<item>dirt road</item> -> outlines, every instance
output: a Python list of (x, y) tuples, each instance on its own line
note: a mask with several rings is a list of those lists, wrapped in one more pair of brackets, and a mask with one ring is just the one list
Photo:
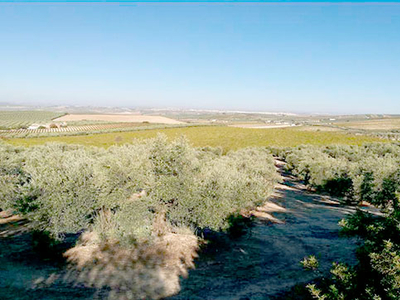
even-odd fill
[(355, 209), (341, 205), (333, 198), (308, 192), (305, 187), (294, 178), (282, 172), (282, 162), (278, 167), (283, 176), (284, 183), (278, 185), (272, 202), (287, 210), (271, 214), (282, 222), (276, 223), (258, 221), (248, 231), (245, 235), (235, 239), (230, 238), (206, 251), (196, 262), (196, 269), (190, 272), (188, 279), (182, 280), (182, 289), (180, 293), (169, 300), (201, 300), (270, 299), (278, 296), (298, 283), (312, 280), (316, 275), (303, 270), (299, 262), (307, 255), (314, 254), (319, 258), (321, 268), (327, 273), (333, 261), (344, 260), (349, 263), (355, 263), (354, 251), (357, 243), (354, 239), (339, 238), (338, 233), (339, 227), (337, 222)]

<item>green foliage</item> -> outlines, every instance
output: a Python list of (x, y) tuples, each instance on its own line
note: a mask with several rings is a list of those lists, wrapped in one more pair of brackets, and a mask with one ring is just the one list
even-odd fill
[(301, 262), (302, 266), (307, 270), (314, 270), (318, 269), (319, 263), (315, 255), (311, 255), (309, 256), (304, 258)]
[[(115, 139), (115, 133), (124, 132), (130, 132), (172, 128), (199, 126), (195, 124), (170, 124), (124, 123), (97, 121), (68, 121), (68, 126), (57, 129), (55, 128), (51, 129), (23, 130), (29, 127), (26, 125), (22, 126), (17, 130), (6, 130), (0, 131), (1, 138), (12, 139), (12, 141), (24, 141), (23, 145), (39, 144), (43, 144), (47, 142), (67, 142), (73, 138), (68, 138), (71, 136), (80, 136), (81, 138), (88, 139), (90, 135), (112, 133), (112, 135)], [(122, 137), (116, 141), (110, 141), (109, 145), (122, 142), (123, 138)], [(38, 144), (34, 138), (49, 138), (49, 140), (40, 139)], [(75, 143), (79, 143), (77, 140)]]
[(310, 284), (306, 286), (309, 290), (314, 299), (321, 300), (326, 300), (327, 298), (327, 296), (323, 294), (321, 290), (317, 288), (315, 284)]
[(382, 251), (378, 253), (370, 253), (371, 264), (373, 269), (381, 275), (380, 282), (382, 287), (384, 287), (386, 292), (390, 298), (394, 299), (398, 299), (400, 296), (400, 251), (391, 241), (387, 240), (384, 243), (384, 247)]
[(400, 183), (400, 146), (396, 144), (369, 144), (361, 147), (353, 146), (330, 146), (321, 148), (313, 147), (299, 147), (295, 149), (281, 150), (279, 154), (287, 160), (289, 169), (306, 181), (312, 187), (359, 202), (364, 201), (370, 202), (381, 210), (379, 215), (359, 210), (349, 217), (340, 222), (342, 235), (359, 237), (363, 241), (357, 252), (358, 264), (352, 267), (339, 263), (334, 263), (331, 272), (331, 277), (324, 280), (318, 285), (308, 285), (309, 293), (316, 299), (369, 299), (373, 300), (384, 299), (392, 300), (400, 298), (400, 214), (399, 205)]
[(33, 123), (46, 123), (65, 114), (65, 113), (46, 111), (0, 111), (0, 129), (4, 130), (9, 129), (15, 129), (27, 127)]
[(341, 197), (348, 201), (353, 202), (367, 201), (381, 207), (390, 202), (397, 205), (398, 199), (397, 193), (399, 189), (400, 179), (399, 171), (398, 167), (400, 163), (400, 146), (395, 144), (378, 143), (359, 146), (328, 146), (324, 147), (308, 146), (302, 146), (294, 148), (283, 149), (274, 151), (287, 161), (287, 169), (300, 178), (309, 186), (318, 190), (327, 192), (335, 196)]
[(135, 140), (133, 144), (121, 146), (113, 146), (106, 150), (101, 148), (86, 148), (82, 146), (61, 144), (52, 144), (27, 148), (19, 148), (0, 143), (0, 208), (10, 208), (30, 219), (35, 229), (48, 232), (54, 237), (60, 237), (66, 233), (74, 233), (90, 227), (101, 233), (105, 239), (110, 239), (128, 243), (133, 240), (143, 239), (153, 234), (154, 221), (157, 215), (165, 215), (166, 221), (165, 226), (190, 228), (195, 231), (207, 228), (214, 230), (225, 230), (230, 226), (232, 216), (261, 204), (270, 194), (277, 179), (272, 157), (268, 151), (260, 149), (245, 149), (223, 155), (219, 148), (193, 148), (184, 137), (171, 142), (164, 136), (144, 141)]
[[(142, 139), (155, 138), (157, 134), (162, 133), (172, 140), (184, 135), (195, 147), (222, 147), (224, 152), (249, 147), (264, 147), (268, 146), (281, 147), (292, 147), (305, 144), (318, 145), (346, 144), (351, 145), (360, 145), (364, 143), (382, 141), (382, 139), (366, 136), (324, 131), (319, 132), (303, 130), (301, 127), (297, 128), (283, 128), (263, 129), (237, 128), (225, 126), (188, 126), (185, 124), (183, 128), (181, 125), (172, 125), (165, 128), (151, 129), (154, 125), (145, 126), (138, 129), (144, 129), (134, 131), (126, 129), (131, 132), (121, 132), (117, 135), (122, 138), (115, 142), (116, 133), (110, 133), (88, 134), (88, 132), (78, 136), (67, 136), (32, 138), (23, 138), (9, 139), (8, 142), (17, 145), (29, 146), (33, 145), (44, 144), (48, 142), (60, 142), (105, 147), (109, 147), (116, 144), (120, 144), (131, 143), (133, 139)], [(168, 125), (162, 125), (164, 128)]]

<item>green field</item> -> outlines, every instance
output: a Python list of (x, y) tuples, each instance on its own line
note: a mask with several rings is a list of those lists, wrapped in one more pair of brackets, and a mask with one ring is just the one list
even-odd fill
[(90, 146), (108, 147), (117, 144), (131, 143), (135, 138), (142, 139), (154, 137), (159, 133), (163, 133), (170, 138), (174, 138), (185, 135), (194, 146), (221, 146), (225, 151), (254, 146), (278, 146), (287, 147), (305, 144), (319, 145), (340, 144), (360, 145), (369, 142), (385, 141), (378, 138), (366, 136), (345, 134), (340, 132), (318, 131), (303, 131), (298, 128), (256, 129), (225, 127), (201, 127), (174, 128), (149, 130), (130, 132), (120, 132), (78, 136), (68, 136), (19, 139), (7, 139), (8, 142), (14, 145), (32, 145), (43, 144), (49, 142), (59, 142), (80, 144)]
[(41, 123), (41, 124), (50, 122), (51, 120), (61, 116), (65, 114), (65, 113), (46, 111), (0, 111), (0, 129), (16, 129), (29, 126), (34, 123)]

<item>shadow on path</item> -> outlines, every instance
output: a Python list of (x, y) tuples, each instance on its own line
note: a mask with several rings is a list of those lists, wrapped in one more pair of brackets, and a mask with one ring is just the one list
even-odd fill
[[(247, 228), (243, 234), (236, 238), (221, 235), (202, 252), (196, 263), (196, 269), (190, 271), (189, 278), (181, 280), (182, 286), (181, 292), (169, 300), (197, 300), (271, 299), (286, 291), (298, 283), (310, 281), (314, 275), (303, 270), (299, 262), (307, 255), (314, 254), (319, 258), (321, 270), (328, 271), (333, 261), (340, 260), (350, 263), (355, 263), (356, 240), (339, 238), (337, 222), (355, 209), (350, 207), (341, 205), (336, 199), (307, 191), (306, 187), (284, 171), (282, 162), (277, 162), (277, 169), (282, 174), (283, 182), (277, 185), (274, 195), (266, 205), (255, 210), (253, 214), (259, 218)], [(47, 286), (35, 289), (32, 284), (39, 278), (51, 278), (50, 274), (59, 274), (60, 278), (66, 273), (65, 264), (41, 258), (31, 249), (32, 235), (24, 220), (3, 218), (0, 224), (0, 299), (106, 299), (106, 293), (98, 292), (94, 289), (68, 284), (56, 278)]]
[(204, 251), (196, 262), (196, 268), (189, 273), (189, 277), (182, 281), (182, 288), (181, 293), (168, 299), (172, 300), (195, 299), (209, 300), (260, 299), (270, 299), (278, 296), (298, 283), (310, 281), (316, 276), (303, 270), (300, 261), (306, 256), (313, 254), (319, 259), (322, 272), (328, 272), (332, 262), (340, 260), (352, 264), (356, 262), (355, 257), (356, 239), (338, 238), (339, 227), (337, 222), (350, 213), (354, 212), (354, 208), (343, 206), (335, 199), (330, 197), (308, 192), (305, 186), (283, 171), (283, 163), (277, 160), (277, 168), (282, 175), (283, 182), (277, 185), (276, 191), (270, 201), (286, 209), (286, 212), (276, 212), (272, 215), (281, 221), (280, 224), (258, 220), (245, 234), (238, 238), (231, 238), (222, 245), (218, 243), (218, 248)]

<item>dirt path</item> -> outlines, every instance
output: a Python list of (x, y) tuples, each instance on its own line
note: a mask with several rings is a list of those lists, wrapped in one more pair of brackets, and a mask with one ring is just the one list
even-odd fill
[[(96, 291), (82, 286), (75, 286), (68, 284), (57, 278), (53, 278), (51, 274), (65, 274), (66, 270), (64, 261), (46, 255), (40, 256), (40, 251), (34, 251), (32, 247), (32, 234), (27, 221), (17, 216), (4, 217), (0, 215), (0, 299), (4, 300), (9, 299), (27, 300), (40, 299), (58, 300), (65, 299), (94, 299), (96, 296)], [(75, 239), (68, 238), (65, 245), (61, 245), (60, 252), (71, 245)]]
[(299, 263), (306, 255), (315, 254), (319, 259), (321, 267), (327, 273), (333, 261), (344, 260), (349, 263), (355, 263), (354, 251), (356, 247), (356, 241), (352, 239), (339, 238), (338, 233), (339, 227), (337, 222), (355, 209), (341, 205), (333, 198), (308, 192), (305, 187), (294, 178), (283, 172), (283, 163), (278, 161), (278, 168), (283, 176), (283, 183), (278, 185), (271, 202), (279, 206), (272, 215), (281, 222), (275, 223), (258, 221), (248, 231), (245, 235), (235, 239), (231, 238), (207, 251), (196, 261), (196, 269), (190, 272), (188, 279), (182, 281), (182, 289), (180, 294), (170, 298), (176, 300), (191, 299), (229, 300), (240, 299), (271, 299), (301, 282), (306, 282), (316, 277), (311, 273), (304, 271)]

